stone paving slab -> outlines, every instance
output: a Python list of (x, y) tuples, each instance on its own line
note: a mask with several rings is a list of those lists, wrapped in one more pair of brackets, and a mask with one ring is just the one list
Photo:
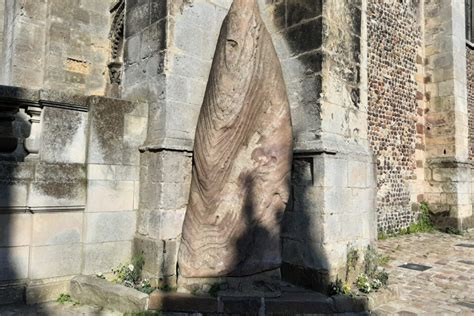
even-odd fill
[[(474, 265), (470, 263), (474, 260), (474, 248), (462, 247), (458, 244), (474, 244), (474, 230), (470, 229), (464, 236), (446, 234), (438, 232), (430, 234), (414, 234), (391, 238), (377, 242), (379, 252), (390, 257), (387, 269), (390, 274), (390, 283), (399, 285), (400, 299), (378, 307), (373, 313), (377, 315), (474, 315)], [(417, 271), (402, 268), (398, 266), (407, 263), (424, 264), (433, 268), (423, 271)]]

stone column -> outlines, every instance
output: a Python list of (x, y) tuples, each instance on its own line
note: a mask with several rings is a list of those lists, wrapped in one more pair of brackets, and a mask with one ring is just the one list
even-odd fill
[(425, 199), (430, 204), (434, 221), (441, 228), (450, 227), (458, 229), (462, 229), (472, 225), (471, 176), (471, 165), (468, 159), (468, 111), (466, 83), (465, 12), (464, 2), (455, 0), (426, 1), (425, 12), (425, 33), (426, 73), (430, 80), (426, 86), (427, 109), (425, 119), (426, 166), (425, 170), (426, 180)]
[(282, 63), (289, 95), (294, 129), (295, 147), (293, 170), (293, 196), (283, 222), (283, 260), (282, 275), (284, 279), (321, 291), (326, 291), (328, 283), (338, 277), (344, 278), (347, 250), (352, 247), (362, 250), (374, 240), (376, 234), (375, 211), (375, 181), (373, 160), (367, 139), (367, 120), (366, 13), (366, 1), (285, 1), (271, 3), (261, 1), (261, 8), (265, 8), (265, 18), (269, 28), (273, 25), (273, 38)]

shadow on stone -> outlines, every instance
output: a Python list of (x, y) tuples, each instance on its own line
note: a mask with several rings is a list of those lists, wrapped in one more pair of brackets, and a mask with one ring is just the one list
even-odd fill
[(18, 223), (24, 219), (21, 215), (27, 210), (17, 205), (16, 196), (19, 192), (15, 192), (16, 185), (22, 182), (20, 174), (22, 173), (20, 164), (23, 164), (27, 154), (23, 146), (24, 140), (30, 135), (30, 124), (25, 113), (20, 113), (20, 102), (30, 97), (23, 95), (23, 89), (0, 86), (0, 211), (0, 304), (25, 303), (25, 281), (28, 267), (25, 263), (25, 254), (29, 249), (23, 245), (17, 245), (18, 239), (24, 232), (14, 230), (20, 227)]

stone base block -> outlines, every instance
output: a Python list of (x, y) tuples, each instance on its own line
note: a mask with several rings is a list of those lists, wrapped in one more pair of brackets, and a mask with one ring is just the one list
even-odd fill
[(221, 296), (236, 297), (279, 297), (281, 294), (281, 276), (280, 269), (276, 269), (249, 276), (237, 277), (203, 278), (187, 278), (180, 276), (178, 278), (178, 292), (183, 293), (190, 293), (198, 295), (205, 295), (211, 293), (217, 294)]
[(20, 283), (16, 284), (0, 284), (0, 305), (25, 303), (25, 291), (26, 285), (23, 283)]
[(436, 227), (442, 231), (446, 231), (448, 232), (452, 230), (457, 230), (462, 231), (474, 227), (474, 216), (470, 216), (465, 218), (458, 218), (452, 217), (446, 212), (441, 212), (439, 213), (431, 214), (431, 219), (435, 227)]
[(26, 289), (26, 302), (28, 305), (41, 303), (55, 301), (59, 297), (61, 293), (69, 293), (69, 287), (70, 279), (62, 279), (64, 280), (44, 281), (33, 281), (29, 283)]
[(400, 298), (400, 294), (398, 285), (394, 284), (395, 285), (390, 285), (386, 288), (383, 288), (376, 292), (371, 293), (367, 295), (368, 301), (369, 310), (373, 310), (375, 309), (379, 306), (383, 305)]
[(84, 304), (95, 305), (124, 313), (134, 313), (144, 311), (148, 309), (148, 304), (149, 296), (146, 294), (133, 289), (98, 278), (94, 276), (77, 276), (72, 279), (70, 285), (70, 293), (72, 298)]
[(195, 313), (209, 314), (238, 315), (289, 315), (304, 314), (331, 315), (347, 313), (351, 315), (357, 315), (358, 312), (362, 315), (368, 315), (368, 301), (366, 296), (354, 296), (354, 297), (339, 295), (328, 297), (320, 293), (288, 285), (282, 285), (281, 289), (282, 294), (279, 298), (265, 297), (229, 297), (223, 296), (213, 297), (208, 295), (198, 296), (181, 293), (175, 293), (155, 291), (150, 295), (149, 310), (158, 310), (167, 315), (196, 315)]
[(283, 263), (281, 268), (282, 276), (283, 280), (302, 287), (313, 290), (318, 292), (327, 294), (329, 289), (330, 279), (329, 271), (323, 269), (319, 270), (309, 268), (295, 265), (288, 263)]

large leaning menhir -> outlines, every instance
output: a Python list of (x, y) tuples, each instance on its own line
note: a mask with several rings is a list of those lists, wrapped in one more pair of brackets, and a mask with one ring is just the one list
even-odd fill
[(189, 278), (200, 278), (250, 275), (280, 267), (281, 261), (280, 236), (280, 222), (288, 200), (292, 153), (292, 131), (288, 100), (280, 64), (270, 36), (263, 23), (255, 0), (235, 0), (222, 26), (197, 126), (194, 149), (194, 161), (190, 196), (184, 223), (178, 261), (179, 275)]

